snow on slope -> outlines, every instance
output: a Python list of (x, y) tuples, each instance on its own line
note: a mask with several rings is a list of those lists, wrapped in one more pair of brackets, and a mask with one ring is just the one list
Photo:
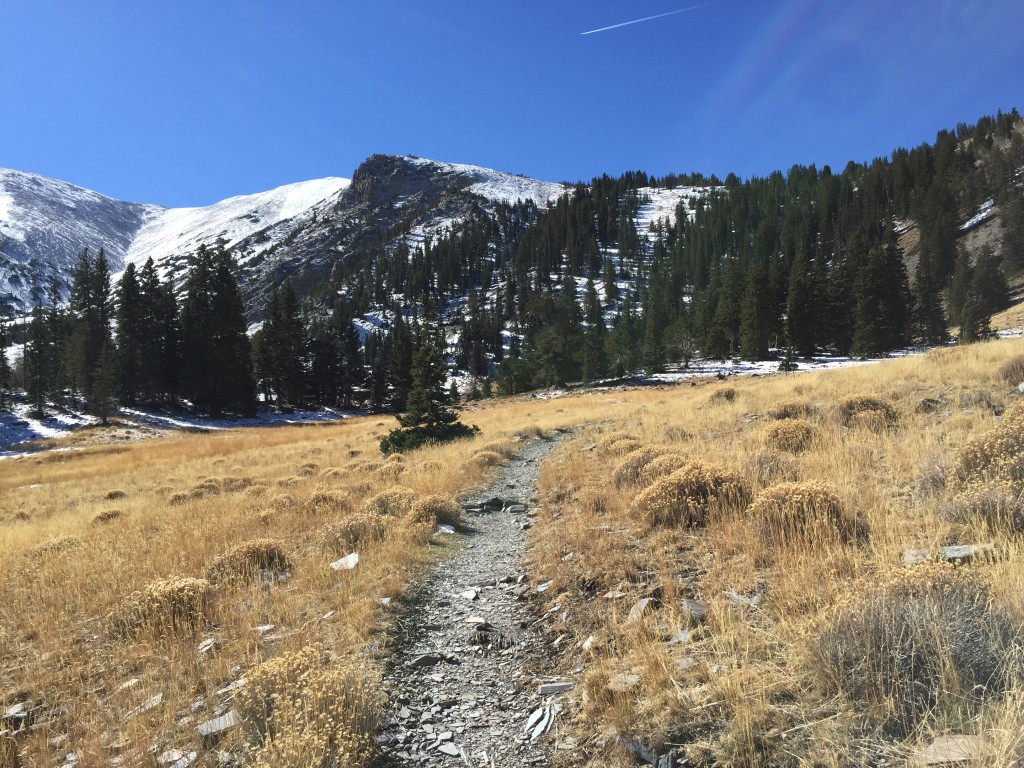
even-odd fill
[(639, 189), (638, 193), (641, 198), (648, 198), (649, 202), (643, 204), (639, 207), (635, 221), (637, 232), (643, 237), (650, 229), (652, 224), (659, 221), (667, 220), (669, 224), (675, 224), (677, 206), (681, 203), (686, 203), (687, 218), (692, 219), (694, 215), (693, 210), (689, 208), (689, 201), (705, 196), (716, 188), (712, 187), (695, 187), (685, 186), (669, 189), (648, 187)]
[(286, 185), (266, 192), (229, 198), (207, 207), (168, 209), (145, 224), (134, 239), (125, 256), (125, 263), (141, 264), (150, 257), (160, 264), (195, 251), (199, 245), (221, 243), (227, 248), (262, 230), (298, 216), (333, 199), (351, 183), (348, 179), (329, 177)]
[(560, 197), (567, 189), (560, 183), (546, 182), (471, 165), (440, 162), (421, 158), (409, 158), (416, 165), (429, 166), (443, 173), (473, 178), (475, 182), (467, 189), (471, 192), (496, 202), (506, 201), (513, 203), (517, 200), (531, 199), (541, 208), (546, 208), (549, 200), (553, 201)]

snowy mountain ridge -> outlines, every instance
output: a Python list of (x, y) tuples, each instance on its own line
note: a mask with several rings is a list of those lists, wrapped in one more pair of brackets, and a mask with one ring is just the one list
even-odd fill
[(62, 181), (15, 170), (0, 169), (0, 309), (27, 310), (34, 302), (33, 292), (56, 282), (66, 297), (73, 263), (84, 247), (94, 253), (103, 247), (115, 276), (129, 263), (139, 265), (152, 256), (162, 274), (180, 278), (187, 269), (188, 259), (200, 245), (222, 246), (233, 252), (242, 267), (242, 280), (248, 297), (258, 299), (297, 269), (299, 279), (314, 281), (361, 243), (361, 229), (382, 230), (408, 218), (408, 237), (413, 241), (445, 231), (460, 221), (472, 198), (493, 202), (532, 199), (541, 207), (565, 192), (564, 186), (470, 165), (446, 163), (419, 158), (376, 155), (361, 166), (364, 184), (355, 195), (349, 178), (329, 177), (285, 185), (265, 192), (237, 196), (203, 207), (179, 208), (121, 201)]

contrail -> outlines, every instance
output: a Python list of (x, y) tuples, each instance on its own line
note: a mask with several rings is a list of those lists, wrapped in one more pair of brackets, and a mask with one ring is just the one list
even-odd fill
[(699, 9), (707, 7), (717, 3), (705, 3), (700, 5), (680, 9), (656, 15), (633, 20), (609, 26), (580, 33), (583, 36), (611, 30), (627, 26), (661, 18)]

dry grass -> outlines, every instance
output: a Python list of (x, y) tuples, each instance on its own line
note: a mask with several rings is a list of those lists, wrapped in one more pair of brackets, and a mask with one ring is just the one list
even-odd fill
[(810, 448), (816, 436), (816, 430), (814, 426), (805, 420), (793, 418), (767, 425), (763, 433), (764, 446), (771, 451), (779, 451), (793, 453), (800, 453)]
[(810, 548), (819, 547), (833, 540), (845, 543), (860, 538), (866, 538), (867, 533), (845, 509), (839, 497), (826, 485), (807, 483), (784, 483), (764, 489), (754, 499), (747, 511), (748, 515), (758, 523), (762, 539), (772, 549), (795, 546)]
[(236, 581), (253, 581), (258, 579), (265, 573), (284, 573), (293, 566), (286, 552), (287, 547), (284, 542), (278, 539), (261, 538), (237, 544), (215, 558), (206, 570), (206, 579), (212, 583)]
[(633, 512), (647, 528), (683, 526), (691, 528), (706, 525), (712, 513), (727, 508), (741, 506), (749, 499), (749, 490), (737, 474), (721, 466), (698, 461), (691, 461), (665, 478), (656, 481), (637, 496), (633, 504)]

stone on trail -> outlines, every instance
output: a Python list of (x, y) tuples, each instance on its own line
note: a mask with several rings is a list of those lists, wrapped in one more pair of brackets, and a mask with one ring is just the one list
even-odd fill
[(558, 694), (572, 689), (576, 686), (575, 682), (569, 681), (540, 684), (538, 688), (538, 694), (543, 696), (546, 695)]
[(421, 654), (415, 657), (409, 662), (409, 666), (413, 668), (419, 668), (439, 665), (443, 660), (442, 656), (435, 654), (427, 653), (425, 654)]
[(460, 757), (460, 751), (457, 746), (450, 742), (444, 742), (437, 747), (438, 751), (450, 756), (456, 757)]

